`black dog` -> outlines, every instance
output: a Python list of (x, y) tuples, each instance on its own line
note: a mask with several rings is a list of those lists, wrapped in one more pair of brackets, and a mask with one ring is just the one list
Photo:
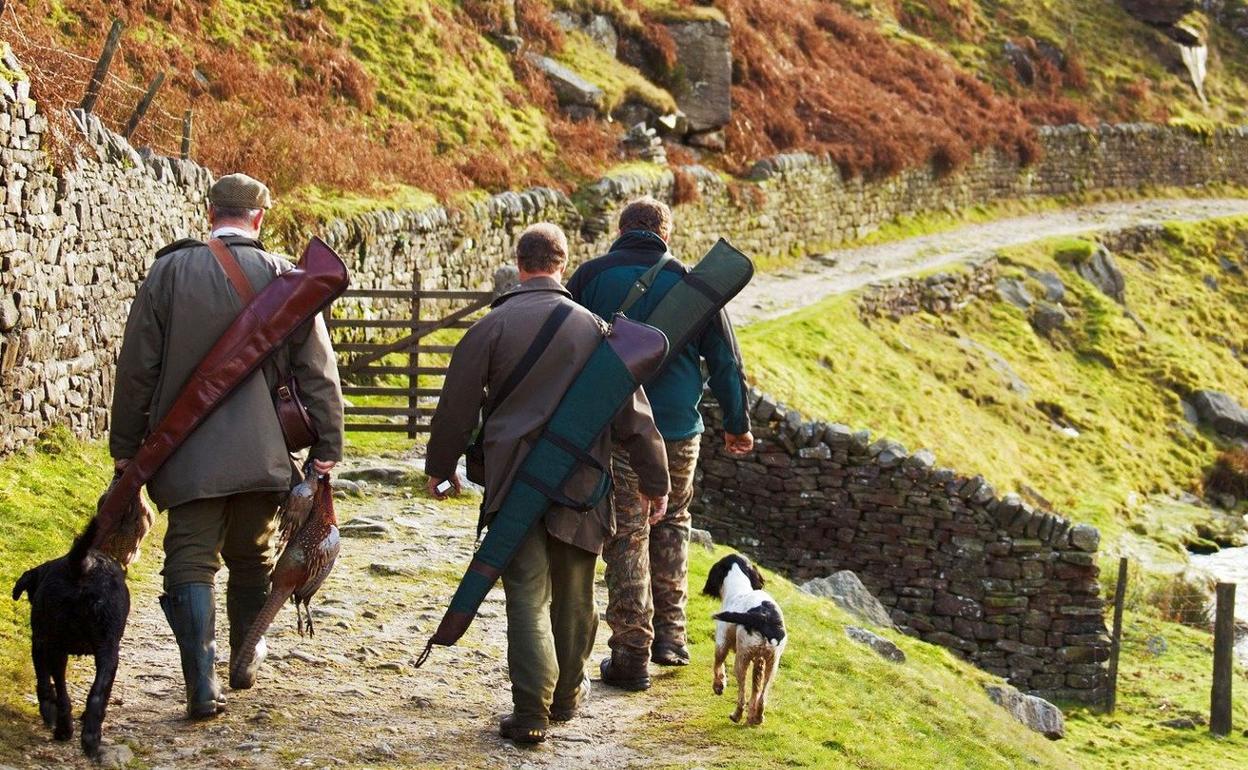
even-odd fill
[(69, 740), (73, 734), (71, 706), (66, 685), (67, 659), (69, 655), (94, 655), (96, 672), (83, 716), (81, 747), (89, 757), (98, 753), (105, 712), (118, 666), (120, 645), (129, 613), (130, 599), (123, 568), (117, 561), (90, 548), (98, 526), (94, 518), (66, 556), (47, 562), (24, 573), (13, 588), (14, 601), (27, 592), (31, 603), (32, 650), (40, 714), (57, 741)]

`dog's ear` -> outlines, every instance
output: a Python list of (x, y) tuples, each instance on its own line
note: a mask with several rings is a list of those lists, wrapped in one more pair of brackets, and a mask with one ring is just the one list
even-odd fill
[(749, 562), (747, 569), (747, 572), (751, 585), (754, 590), (760, 590), (765, 586), (765, 581), (761, 573), (755, 565)]
[(12, 592), (12, 598), (17, 601), (22, 596), (23, 592), (27, 592), (32, 598), (38, 586), (39, 574), (39, 568), (37, 567), (26, 571), (17, 581)]
[(714, 598), (721, 598), (722, 584), (728, 570), (728, 566), (723, 559), (713, 565), (708, 574), (707, 580), (702, 592), (705, 595)]

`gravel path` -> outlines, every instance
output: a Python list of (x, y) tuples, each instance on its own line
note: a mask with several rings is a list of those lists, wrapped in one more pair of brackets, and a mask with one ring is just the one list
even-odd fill
[[(347, 529), (368, 519), (377, 533), (344, 538), (341, 559), (312, 606), (318, 625), (314, 639), (299, 638), (293, 612), (284, 608), (269, 635), (270, 656), (255, 690), (227, 693), (228, 711), (216, 719), (195, 724), (182, 719), (182, 686), (175, 644), (158, 605), (160, 548), (151, 541), (136, 569), (145, 579), (131, 582), (133, 607), (122, 651), (122, 664), (105, 726), (105, 743), (129, 745), (135, 752), (133, 766), (155, 768), (328, 768), (351, 767), (542, 768), (591, 767), (604, 770), (669, 763), (696, 764), (687, 747), (658, 746), (646, 724), (662, 721), (656, 696), (667, 686), (692, 686), (691, 671), (664, 671), (649, 696), (625, 694), (597, 684), (582, 717), (552, 730), (545, 746), (524, 749), (497, 737), (497, 718), (511, 709), (505, 658), (505, 622), (501, 589), (491, 592), (478, 619), (458, 647), (437, 649), (419, 671), (412, 664), (439, 621), (453, 587), (471, 555), (476, 511), (470, 506), (442, 506), (411, 498), (407, 490), (372, 483), (367, 497), (342, 500), (337, 510)], [(21, 755), (0, 760), (24, 768), (96, 768), (79, 754), (78, 743), (55, 744), (41, 726), (36, 737)], [(80, 712), (93, 669), (88, 659), (72, 660), (74, 711)], [(218, 671), (225, 678), (228, 640), (223, 605), (218, 609)], [(594, 662), (606, 653), (606, 625), (602, 622)], [(599, 607), (605, 606), (605, 588), (600, 585)]]
[(1028, 243), (1043, 238), (1076, 235), (1166, 221), (1194, 221), (1248, 213), (1248, 199), (1179, 199), (1104, 203), (1001, 220), (878, 245), (843, 249), (805, 259), (790, 269), (757, 276), (729, 307), (734, 319), (743, 324), (778, 317), (810, 305), (830, 295), (851, 291), (870, 283), (988, 255), (1001, 248)]

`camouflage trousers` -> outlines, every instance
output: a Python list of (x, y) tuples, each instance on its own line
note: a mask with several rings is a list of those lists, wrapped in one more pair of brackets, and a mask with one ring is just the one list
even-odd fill
[(693, 482), (701, 440), (696, 436), (685, 440), (665, 442), (672, 488), (666, 518), (651, 528), (642, 509), (637, 477), (624, 454), (617, 451), (612, 458), (614, 489), (612, 497), (616, 530), (603, 548), (608, 596), (606, 619), (612, 631), (609, 643), (613, 653), (619, 656), (649, 660), (652, 644), (670, 647), (684, 646), (686, 642), (685, 609), (687, 600), (688, 550), (691, 522), (688, 508), (693, 496)]

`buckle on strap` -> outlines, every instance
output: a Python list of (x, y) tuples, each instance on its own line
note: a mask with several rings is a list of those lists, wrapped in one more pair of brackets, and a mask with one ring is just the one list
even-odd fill
[(277, 395), (283, 400), (288, 401), (292, 400), (292, 394), (288, 385), (280, 385), (277, 389)]

